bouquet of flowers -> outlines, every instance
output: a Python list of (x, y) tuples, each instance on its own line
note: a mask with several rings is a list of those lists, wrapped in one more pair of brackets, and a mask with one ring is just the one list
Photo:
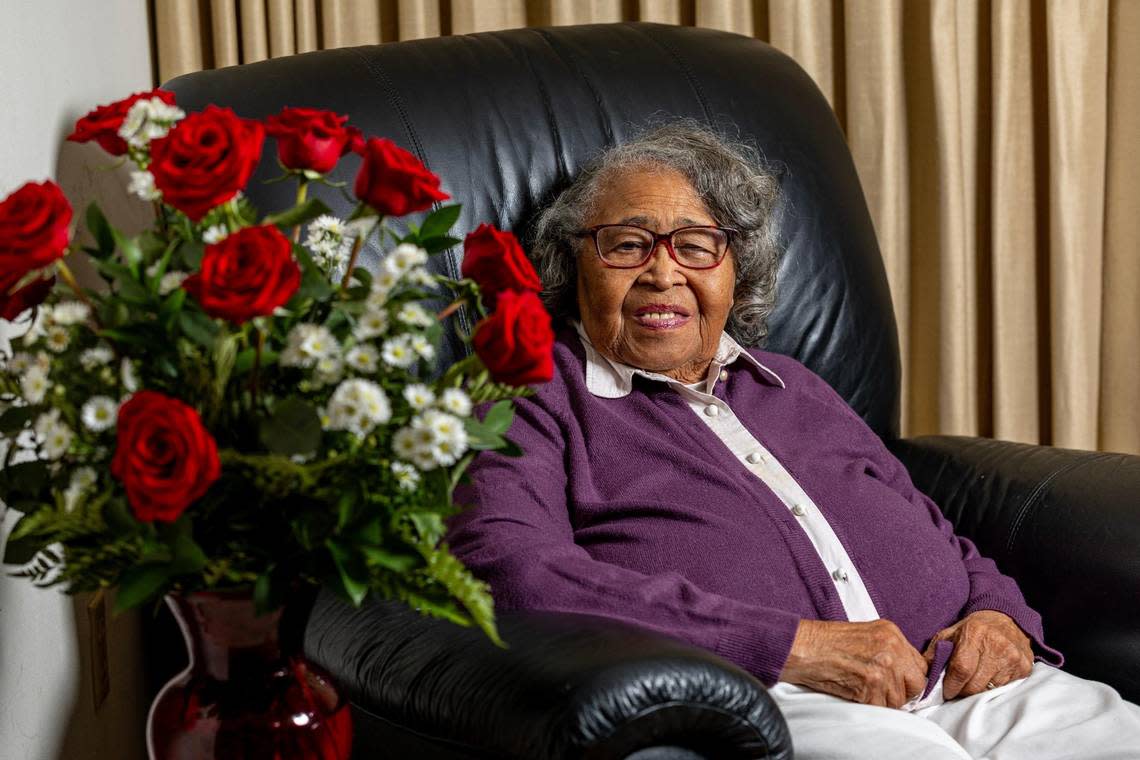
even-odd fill
[[(511, 401), (552, 376), (550, 319), (537, 295), (542, 285), (513, 235), (483, 224), (462, 241), (449, 235), (459, 213), (430, 170), (389, 140), (366, 137), (333, 112), (290, 107), (260, 123), (213, 106), (187, 116), (169, 92), (155, 89), (97, 109), (79, 120), (71, 140), (96, 143), (133, 164), (130, 191), (155, 205), (155, 225), (132, 238), (112, 227), (94, 203), (85, 212), (90, 244), (73, 242), (71, 206), (54, 182), (28, 183), (0, 202), (0, 317), (25, 326), (0, 370), (0, 499), (22, 513), (7, 542), (4, 562), (18, 566), (14, 575), (77, 592), (116, 586), (116, 608), (129, 608), (169, 593), (250, 586), (259, 609), (274, 609), (297, 584), (331, 584), (357, 605), (371, 592), (461, 624), (475, 623), (498, 642), (488, 588), (469, 573), (442, 542), (454, 488), (478, 450), (520, 453), (504, 436), (514, 416)], [(282, 179), (298, 183), (296, 206), (264, 216), (243, 195), (268, 136), (275, 138)], [(353, 212), (343, 221), (306, 191), (313, 185), (338, 186), (325, 177), (345, 156), (360, 155)], [(477, 314), (472, 354), (445, 368), (436, 366), (445, 321), (465, 304)], [(464, 242), (463, 279), (456, 281), (428, 272), (428, 257)], [(82, 288), (64, 258), (68, 253), (87, 256), (106, 286)], [(356, 265), (361, 247), (374, 234), (389, 251), (373, 274)], [(438, 209), (397, 229), (391, 220), (434, 207)]]

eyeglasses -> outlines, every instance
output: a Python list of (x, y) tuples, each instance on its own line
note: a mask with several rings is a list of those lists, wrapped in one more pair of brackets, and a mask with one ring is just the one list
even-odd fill
[(692, 269), (711, 269), (719, 265), (727, 252), (732, 235), (737, 234), (736, 229), (713, 226), (690, 226), (679, 228), (667, 233), (658, 233), (635, 225), (615, 224), (597, 226), (574, 234), (579, 237), (592, 237), (599, 257), (606, 266), (617, 268), (635, 268), (644, 265), (653, 254), (658, 244), (663, 242), (670, 257), (680, 266)]

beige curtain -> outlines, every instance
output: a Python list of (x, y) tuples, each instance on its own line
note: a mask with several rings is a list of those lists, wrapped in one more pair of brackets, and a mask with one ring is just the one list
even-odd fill
[(324, 48), (533, 25), (645, 20), (719, 28), (762, 38), (795, 58), (815, 78), (846, 131), (880, 240), (897, 313), (904, 361), (904, 434), (968, 434), (1063, 446), (1140, 453), (1140, 44), (1140, 0), (466, 0), (152, 0), (160, 80), (190, 71)]

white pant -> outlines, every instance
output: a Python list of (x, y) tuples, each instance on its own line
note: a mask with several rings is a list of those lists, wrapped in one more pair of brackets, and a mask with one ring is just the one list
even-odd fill
[(913, 712), (859, 704), (799, 686), (781, 682), (770, 690), (788, 723), (797, 760), (1140, 760), (1140, 706), (1124, 701), (1114, 689), (1100, 682), (1083, 679), (1038, 661), (1028, 677), (973, 696), (944, 702), (940, 698), (942, 683)]

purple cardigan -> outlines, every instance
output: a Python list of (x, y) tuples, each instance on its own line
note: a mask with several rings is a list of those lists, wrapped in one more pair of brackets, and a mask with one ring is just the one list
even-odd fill
[[(771, 686), (782, 672), (800, 619), (847, 620), (834, 582), (793, 515), (686, 406), (682, 398), (663, 384), (637, 377), (632, 394), (614, 399), (596, 397), (585, 387), (585, 352), (574, 331), (562, 331), (554, 349), (555, 377), (532, 398), (517, 401), (517, 416), (508, 436), (526, 452), (520, 459), (484, 452), (470, 466), (471, 483), (457, 491), (457, 500), (476, 505), (449, 520), (450, 547), (477, 577), (489, 582), (497, 609), (537, 609), (602, 615), (670, 635), (726, 657)], [(784, 465), (824, 514), (858, 570), (881, 617), (892, 620), (920, 652), (935, 633), (977, 609), (1008, 613), (1033, 640), (1037, 652), (1058, 666), (1062, 656), (1044, 644), (1041, 617), (1027, 605), (1015, 582), (955, 532), (934, 503), (914, 487), (904, 467), (827, 383), (791, 358), (750, 348), (751, 353), (785, 380), (785, 390), (748, 362), (737, 360), (713, 394), (728, 403), (745, 427)]]

